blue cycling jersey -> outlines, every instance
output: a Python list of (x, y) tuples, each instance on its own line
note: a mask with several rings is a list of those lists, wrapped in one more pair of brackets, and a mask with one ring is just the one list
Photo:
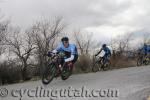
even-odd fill
[(144, 54), (150, 54), (150, 45), (144, 45), (143, 49), (142, 47), (142, 52), (144, 52)]
[(56, 49), (58, 52), (68, 52), (72, 54), (70, 55), (78, 55), (77, 48), (74, 44), (69, 44), (69, 45), (66, 49), (63, 44), (62, 42)]
[(108, 47), (105, 47), (101, 49), (104, 50), (106, 54), (107, 55), (111, 55), (111, 52), (109, 48)]

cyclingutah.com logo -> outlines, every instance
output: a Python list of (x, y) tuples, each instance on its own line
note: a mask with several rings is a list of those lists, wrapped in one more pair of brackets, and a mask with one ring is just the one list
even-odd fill
[(26, 100), (23, 98), (50, 98), (50, 100), (52, 99), (69, 98), (115, 98), (119, 97), (119, 91), (115, 89), (88, 89), (84, 86), (80, 88), (76, 88), (70, 87), (70, 86), (66, 88), (56, 89), (55, 88), (53, 89), (44, 88), (41, 86), (36, 87), (31, 89), (23, 89), (25, 88), (17, 89), (13, 89), (8, 91), (6, 88), (1, 88), (0, 91), (0, 97), (2, 97), (3, 98), (8, 96), (9, 93), (13, 98), (18, 98), (20, 100)]
[(8, 90), (5, 88), (1, 88), (0, 91), (0, 97), (7, 97), (8, 95)]

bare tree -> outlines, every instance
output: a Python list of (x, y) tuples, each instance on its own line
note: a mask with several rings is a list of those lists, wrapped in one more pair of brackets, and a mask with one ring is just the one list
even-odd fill
[[(0, 11), (0, 56), (3, 52), (4, 54), (5, 49), (4, 42), (4, 38), (6, 37), (9, 24), (9, 21), (6, 19), (5, 18)], [(2, 76), (0, 72), (0, 86), (3, 82), (2, 81)], [(0, 65), (0, 67), (1, 67), (1, 66)], [(1, 70), (1, 69), (0, 68), (0, 70)]]
[(124, 35), (119, 35), (119, 36), (112, 40), (111, 47), (112, 45), (113, 50), (119, 51), (120, 55), (121, 54), (126, 51), (129, 50), (130, 45), (130, 41), (134, 38), (131, 37), (133, 37), (133, 33), (128, 33)]
[(77, 45), (80, 53), (81, 55), (84, 54), (88, 54), (92, 43), (92, 34), (82, 34), (80, 30), (79, 31), (75, 31), (74, 33), (74, 37)]
[(32, 38), (31, 34), (30, 34), (26, 32), (23, 35), (19, 29), (17, 29), (13, 32), (11, 29), (11, 34), (5, 38), (6, 44), (7, 45), (9, 46), (9, 51), (13, 53), (13, 55), (17, 57), (19, 60), (21, 64), (22, 68), (22, 76), (23, 80), (26, 80), (27, 78), (27, 68), (29, 64), (28, 61), (32, 55), (32, 51), (36, 48), (35, 47), (33, 44)]
[[(0, 56), (2, 54), (5, 48), (4, 47), (4, 43), (5, 45), (4, 40), (5, 36), (6, 37), (9, 25), (9, 21), (7, 20), (2, 21), (4, 20), (0, 21)], [(2, 18), (1, 16), (0, 20)]]
[(53, 49), (54, 47), (55, 42), (59, 34), (64, 30), (65, 26), (66, 25), (62, 22), (62, 18), (58, 18), (58, 17), (53, 21), (45, 20), (37, 22), (37, 23), (33, 25), (32, 29), (29, 31), (33, 34), (32, 35), (34, 42), (35, 46), (37, 47), (36, 52), (37, 57), (39, 65), (40, 73), (43, 71), (43, 67), (48, 63), (45, 56), (43, 55), (47, 54), (48, 51)]

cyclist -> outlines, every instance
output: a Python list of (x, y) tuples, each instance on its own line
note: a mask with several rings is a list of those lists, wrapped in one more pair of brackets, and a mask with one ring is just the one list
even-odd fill
[(149, 52), (148, 47), (148, 46), (145, 42), (142, 50), (145, 56), (147, 56)]
[(150, 45), (147, 45), (145, 42), (144, 45), (142, 49), (141, 48), (141, 53), (146, 57), (150, 57)]
[(150, 59), (150, 45), (149, 45), (145, 43), (144, 42), (144, 46), (140, 49), (139, 48), (138, 54), (139, 58), (138, 59), (138, 64), (137, 62), (138, 66), (139, 66), (143, 64), (147, 65), (149, 63)]
[[(78, 53), (76, 45), (72, 44), (69, 44), (69, 38), (68, 37), (64, 37), (61, 39), (61, 43), (54, 51), (53, 49), (52, 53), (56, 54), (55, 53), (63, 52), (65, 55), (64, 59), (62, 59), (62, 62), (60, 66), (59, 64), (59, 67), (63, 66), (63, 67), (67, 65), (71, 66), (71, 70), (72, 72), (73, 64), (77, 61), (78, 57)], [(49, 51), (48, 55), (51, 56), (51, 51), (50, 53)]]
[(106, 54), (102, 57), (104, 62), (102, 63), (106, 64), (106, 63), (109, 59), (111, 55), (111, 51), (107, 46), (106, 44), (103, 44), (101, 49), (100, 50), (95, 56), (99, 55), (102, 51), (102, 49), (105, 53)]

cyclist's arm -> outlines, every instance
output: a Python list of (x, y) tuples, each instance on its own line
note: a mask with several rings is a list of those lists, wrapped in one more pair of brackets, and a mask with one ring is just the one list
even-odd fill
[(74, 55), (71, 55), (69, 58), (65, 59), (65, 62), (68, 62), (73, 60), (74, 59)]
[(100, 49), (100, 50), (95, 56), (99, 55), (101, 53), (102, 49)]
[(57, 53), (58, 51), (57, 50), (53, 50), (52, 53)]
[(50, 57), (58, 52), (57, 50), (51, 50), (53, 51), (49, 51), (47, 54), (47, 56), (49, 56)]
[(76, 51), (76, 46), (74, 44), (71, 48), (71, 56), (69, 58), (65, 59), (65, 62), (68, 62), (74, 60), (74, 56), (77, 52)]
[(61, 46), (60, 44), (57, 48), (52, 51), (52, 53), (57, 53), (61, 50)]

